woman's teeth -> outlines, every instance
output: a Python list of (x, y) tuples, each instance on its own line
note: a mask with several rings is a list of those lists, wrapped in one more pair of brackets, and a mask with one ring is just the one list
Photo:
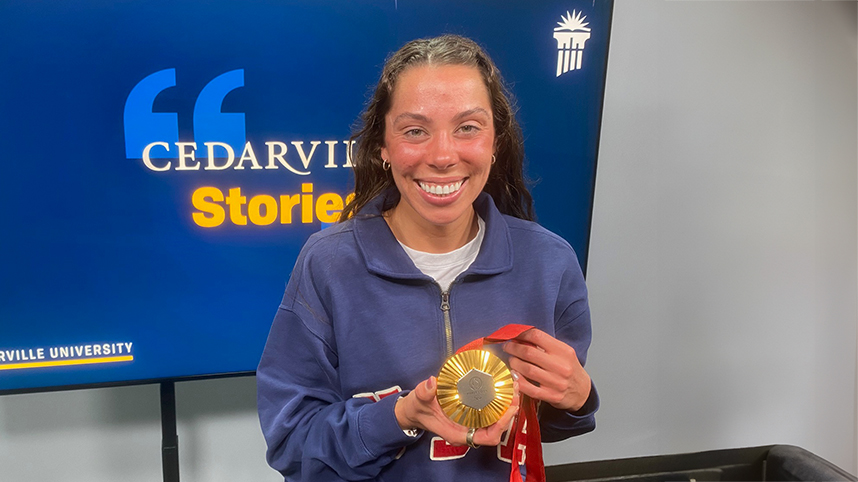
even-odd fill
[(452, 194), (456, 192), (461, 188), (463, 181), (457, 181), (457, 182), (445, 185), (431, 184), (423, 182), (418, 182), (421, 189), (428, 193), (435, 195), (440, 195), (440, 196)]

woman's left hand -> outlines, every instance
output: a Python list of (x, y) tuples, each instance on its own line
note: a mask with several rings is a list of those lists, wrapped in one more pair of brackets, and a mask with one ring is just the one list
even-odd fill
[(515, 339), (505, 343), (503, 350), (510, 355), (510, 369), (521, 376), (518, 380), (520, 392), (534, 399), (544, 401), (558, 409), (574, 412), (580, 409), (588, 399), (591, 387), (590, 377), (579, 362), (574, 348), (538, 329), (532, 328)]

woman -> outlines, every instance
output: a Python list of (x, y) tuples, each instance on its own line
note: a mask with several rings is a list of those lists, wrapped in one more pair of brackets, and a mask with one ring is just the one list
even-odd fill
[(505, 432), (517, 410), (517, 401), (496, 424), (470, 432), (446, 418), (435, 400), (435, 373), (456, 349), (509, 323), (524, 323), (536, 327), (504, 346), (520, 392), (542, 402), (539, 415), (543, 441), (559, 440), (593, 430), (598, 398), (583, 365), (590, 340), (590, 321), (584, 281), (574, 253), (566, 241), (532, 222), (532, 202), (523, 180), (521, 135), (496, 67), (478, 45), (462, 37), (446, 36), (409, 42), (389, 58), (362, 120), (354, 166), (356, 181), (355, 198), (343, 211), (343, 222), (312, 236), (299, 255), (258, 369), (260, 418), (268, 445), (268, 462), (289, 480), (470, 480), (506, 480), (515, 439)]

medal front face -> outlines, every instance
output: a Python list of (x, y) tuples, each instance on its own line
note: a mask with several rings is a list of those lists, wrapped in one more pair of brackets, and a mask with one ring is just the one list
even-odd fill
[(495, 398), (496, 392), (494, 385), (494, 381), (491, 375), (477, 369), (472, 369), (457, 381), (457, 392), (461, 403), (475, 410), (482, 410)]
[(438, 376), (437, 396), (440, 406), (447, 416), (455, 422), (468, 427), (477, 428), (485, 427), (497, 422), (511, 404), (513, 395), (513, 380), (509, 369), (501, 359), (486, 350), (469, 350), (452, 356), (443, 366)]

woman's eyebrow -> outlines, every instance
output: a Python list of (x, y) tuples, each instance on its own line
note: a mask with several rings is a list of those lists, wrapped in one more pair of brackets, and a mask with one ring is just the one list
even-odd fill
[(404, 119), (415, 120), (427, 123), (431, 122), (429, 118), (424, 115), (416, 113), (406, 112), (399, 115), (393, 120), (393, 124), (397, 124), (400, 121)]
[[(426, 116), (422, 114), (409, 112), (405, 112), (397, 116), (393, 121), (394, 125), (398, 123), (403, 119), (414, 120), (426, 123), (431, 123), (431, 120)], [(490, 114), (483, 107), (476, 107), (461, 112), (455, 115), (453, 119), (455, 121), (468, 117), (475, 114), (481, 113), (490, 118)]]
[(487, 116), (487, 117), (491, 117), (489, 113), (484, 109), (480, 107), (474, 107), (476, 108), (469, 109), (465, 111), (461, 112), (455, 116), (454, 115), (454, 120), (459, 120), (463, 118), (468, 117), (474, 114), (481, 113)]

